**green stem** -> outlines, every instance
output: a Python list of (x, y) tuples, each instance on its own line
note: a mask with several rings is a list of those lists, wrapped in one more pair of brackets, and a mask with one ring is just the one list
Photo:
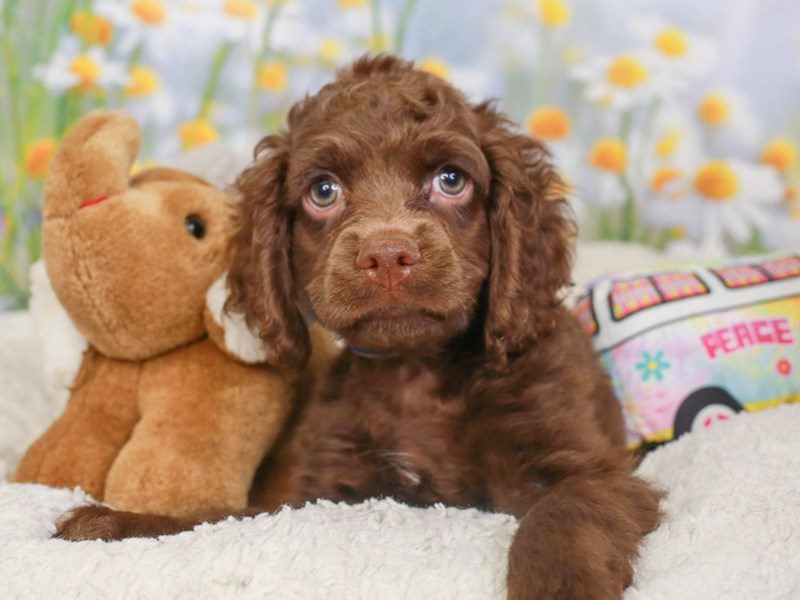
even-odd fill
[(258, 83), (257, 81), (260, 67), (269, 56), (271, 52), (270, 42), (274, 25), (283, 2), (272, 2), (264, 24), (264, 28), (262, 34), (262, 44), (260, 49), (254, 59), (250, 93), (248, 103), (248, 116), (247, 121), (249, 129), (253, 129), (256, 125), (258, 106)]
[[(636, 210), (634, 192), (630, 181), (629, 174), (628, 161), (626, 160), (625, 168), (620, 175), (620, 180), (625, 191), (625, 201), (622, 210), (622, 218), (620, 239), (624, 241), (631, 241), (634, 239), (636, 223)], [(633, 112), (630, 108), (622, 114), (621, 121), (620, 139), (626, 149), (629, 148), (629, 143)]]
[(532, 87), (532, 104), (543, 103), (546, 99), (543, 92), (548, 89), (547, 82), (549, 78), (548, 73), (547, 59), (550, 54), (551, 39), (547, 28), (539, 27), (539, 54), (534, 72), (534, 79)]
[(143, 53), (144, 49), (144, 42), (139, 42), (134, 48), (128, 60), (127, 65), (129, 70), (139, 62)]
[(56, 138), (61, 140), (68, 124), (69, 102), (68, 93), (65, 93), (57, 99), (56, 110), (55, 128)]
[[(7, 264), (10, 260), (11, 256), (16, 245), (18, 230), (17, 206), (14, 200), (18, 195), (21, 179), (24, 172), (24, 145), (20, 128), (22, 121), (21, 107), (18, 101), (21, 96), (21, 90), (17, 59), (11, 41), (11, 33), (14, 22), (14, 10), (16, 6), (16, 0), (9, 0), (3, 7), (2, 20), (4, 31), (2, 37), (2, 56), (7, 82), (8, 115), (5, 116), (9, 123), (9, 136), (11, 148), (14, 155), (14, 161), (17, 165), (16, 178), (12, 174), (13, 184), (3, 185), (4, 189), (2, 199), (2, 217), (6, 225), (3, 231), (2, 250), (2, 261)], [(9, 279), (13, 281), (12, 273), (7, 273)]]
[(380, 0), (371, 0), (370, 4), (371, 10), (372, 35), (373, 39), (374, 50), (381, 51), (386, 50), (383, 33), (383, 28), (381, 20), (380, 5)]
[(645, 114), (644, 123), (642, 129), (642, 136), (643, 142), (640, 147), (640, 154), (638, 158), (637, 163), (639, 169), (637, 173), (640, 177), (643, 175), (643, 169), (648, 151), (648, 145), (652, 142), (651, 138), (656, 119), (661, 106), (661, 99), (655, 98), (648, 106)]
[(625, 202), (622, 211), (622, 222), (621, 239), (624, 241), (632, 241), (634, 238), (634, 234), (636, 223), (636, 210), (633, 191), (627, 177), (623, 176), (622, 179), (623, 186), (625, 189)]
[(50, 56), (55, 49), (58, 41), (61, 28), (66, 24), (68, 24), (75, 7), (75, 0), (67, 0), (58, 3), (61, 8), (56, 19), (53, 22), (49, 33), (46, 37), (47, 42), (45, 55)]
[[(15, 154), (19, 161), (24, 160), (24, 145), (21, 138), (20, 125), (23, 120), (18, 99), (21, 95), (20, 80), (17, 61), (11, 41), (11, 36), (5, 32), (2, 36), (2, 52), (7, 78), (9, 106), (10, 113), (6, 118), (9, 122), (10, 135)], [(10, 25), (11, 19), (9, 15), (4, 15), (4, 20)]]
[(395, 52), (399, 54), (402, 53), (408, 28), (409, 22), (417, 4), (417, 0), (406, 0), (401, 12), (395, 36), (394, 47)]
[(223, 69), (231, 53), (233, 47), (232, 43), (228, 42), (219, 47), (214, 57), (208, 81), (203, 92), (200, 108), (198, 115), (198, 119), (203, 119), (208, 118), (211, 106), (217, 94)]
[(599, 223), (600, 230), (599, 232), (601, 240), (610, 240), (614, 238), (614, 228), (611, 221), (611, 215), (609, 210), (601, 210), (600, 215)]
[[(130, 74), (132, 68), (140, 62), (144, 49), (144, 42), (139, 42), (133, 49), (126, 62), (126, 73)], [(114, 90), (109, 90), (107, 96), (107, 104), (111, 106), (120, 106), (124, 97), (124, 92), (121, 88)]]

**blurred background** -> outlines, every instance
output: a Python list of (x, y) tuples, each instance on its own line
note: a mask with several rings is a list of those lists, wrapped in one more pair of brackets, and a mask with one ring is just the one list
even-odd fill
[(86, 111), (96, 107), (125, 107), (141, 121), (145, 137), (137, 170), (158, 163), (223, 165), (207, 156), (229, 156), (232, 164), (244, 164), (260, 135), (280, 128), (290, 103), (329, 81), (337, 67), (366, 52), (390, 51), (418, 61), (419, 66), (463, 88), (473, 99), (496, 98), (529, 134), (547, 141), (565, 178), (583, 238), (630, 241), (653, 246), (680, 260), (800, 245), (800, 2), (793, 0), (502, 0), (467, 2), (452, 0), (0, 0), (0, 310), (26, 305), (29, 265), (40, 256), (40, 205), (47, 168), (60, 138)]

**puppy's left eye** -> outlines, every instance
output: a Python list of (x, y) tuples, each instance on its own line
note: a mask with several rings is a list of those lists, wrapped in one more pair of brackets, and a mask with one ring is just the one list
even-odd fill
[(457, 200), (465, 198), (469, 193), (471, 186), (469, 177), (459, 169), (451, 166), (445, 166), (436, 173), (433, 180), (433, 188), (435, 193), (445, 198), (450, 199)]
[(338, 183), (327, 179), (320, 179), (311, 186), (310, 193), (310, 199), (316, 208), (321, 209), (326, 209), (335, 204), (340, 195), (340, 187)]

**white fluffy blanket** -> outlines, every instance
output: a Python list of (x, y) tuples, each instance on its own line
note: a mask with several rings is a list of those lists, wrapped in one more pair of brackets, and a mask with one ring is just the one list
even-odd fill
[[(30, 322), (25, 315), (0, 315), (0, 598), (382, 598), (503, 598), (507, 549), (517, 523), (509, 516), (448, 508), (415, 509), (387, 500), (375, 500), (354, 507), (323, 502), (252, 519), (200, 526), (193, 531), (159, 539), (71, 543), (50, 539), (58, 514), (89, 499), (79, 490), (54, 490), (42, 486), (2, 484), (3, 472), (10, 472), (27, 443), (41, 431), (59, 408), (36, 384), (39, 371)], [(800, 598), (800, 406), (787, 406), (756, 415), (742, 415), (709, 431), (692, 434), (648, 456), (639, 472), (667, 489), (665, 523), (645, 541), (634, 586), (627, 591), (625, 599)]]

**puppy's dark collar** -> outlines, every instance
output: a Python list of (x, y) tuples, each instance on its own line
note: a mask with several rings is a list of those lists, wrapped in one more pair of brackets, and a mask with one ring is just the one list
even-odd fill
[(349, 345), (348, 347), (355, 355), (367, 358), (376, 359), (395, 358), (400, 355), (391, 351), (379, 351), (359, 346)]
[[(383, 351), (375, 350), (365, 347), (350, 345), (346, 343), (344, 339), (331, 332), (337, 344), (340, 347), (348, 348), (354, 354), (361, 357), (373, 359), (382, 359), (395, 358), (400, 356), (399, 354), (391, 351)], [(307, 325), (310, 326), (318, 320), (314, 314), (307, 296), (303, 296), (304, 302), (300, 302), (301, 312)]]

